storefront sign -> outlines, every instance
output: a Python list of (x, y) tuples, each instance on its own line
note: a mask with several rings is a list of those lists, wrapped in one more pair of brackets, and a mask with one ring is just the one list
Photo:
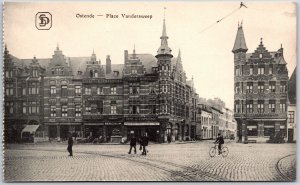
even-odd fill
[(154, 125), (158, 126), (161, 124), (158, 122), (125, 122), (124, 125), (131, 126), (148, 126), (146, 125), (152, 126), (156, 126)]
[(130, 121), (156, 121), (157, 119), (157, 118), (152, 116), (150, 117), (126, 117), (125, 120)]
[(123, 123), (119, 123), (109, 122), (105, 122), (105, 125), (121, 125)]
[(83, 83), (98, 83), (96, 84), (103, 83), (110, 83), (108, 84), (115, 83), (122, 83), (122, 80), (120, 79), (83, 79)]
[(103, 126), (105, 124), (103, 123), (84, 123), (84, 125), (96, 125)]

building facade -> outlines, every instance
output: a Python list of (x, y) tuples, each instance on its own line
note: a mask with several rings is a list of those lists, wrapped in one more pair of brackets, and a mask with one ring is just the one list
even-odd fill
[(199, 104), (197, 107), (197, 123), (201, 124), (200, 125), (199, 129), (197, 131), (197, 135), (200, 135), (200, 138), (203, 139), (212, 139), (212, 110), (210, 106), (203, 104)]
[(296, 142), (297, 138), (297, 115), (296, 96), (296, 69), (295, 67), (294, 71), (289, 80), (288, 87), (288, 103), (287, 120), (288, 128), (287, 137), (287, 141), (290, 142)]
[[(25, 66), (21, 60), (9, 54), (7, 47), (5, 45), (4, 56), (4, 124), (4, 138), (5, 142), (20, 142), (22, 137), (21, 132), (26, 125), (39, 125), (43, 123), (43, 93), (44, 83), (43, 85), (45, 69), (41, 67), (35, 57), (31, 60), (26, 60), (29, 61), (29, 65)], [(44, 134), (42, 131), (38, 134), (43, 138)], [(45, 128), (39, 128), (42, 130)]]
[(250, 140), (254, 140), (258, 142), (264, 142), (269, 139), (271, 135), (275, 135), (280, 132), (286, 137), (287, 125), (287, 91), (288, 73), (283, 55), (283, 48), (278, 49), (278, 51), (272, 52), (269, 51), (264, 47), (262, 39), (256, 50), (252, 53), (247, 53), (248, 49), (245, 40), (242, 25), (239, 25), (234, 46), (232, 51), (234, 55), (234, 116), (237, 122), (238, 128), (237, 136), (240, 142)]
[[(169, 135), (172, 141), (191, 140), (196, 138), (197, 125), (196, 120), (196, 107), (199, 98), (193, 85), (193, 80), (188, 81), (182, 65), (180, 50), (177, 57), (173, 57), (172, 51), (168, 45), (168, 37), (166, 33), (166, 25), (164, 20), (160, 46), (155, 56), (148, 54), (137, 54), (134, 49), (131, 55), (125, 50), (123, 64), (112, 64), (110, 56), (107, 56), (105, 64), (101, 64), (94, 53), (89, 57), (66, 57), (57, 45), (52, 58), (38, 59), (34, 58), (31, 63), (26, 59), (17, 59), (8, 53), (6, 48), (5, 53), (5, 89), (7, 93), (5, 97), (5, 127), (7, 141), (15, 141), (15, 133), (21, 133), (26, 125), (38, 124), (42, 129), (44, 136), (51, 139), (65, 140), (70, 133), (79, 137), (94, 139), (102, 138), (104, 142), (117, 142), (133, 133), (138, 137), (146, 133), (151, 141), (166, 142)], [(17, 115), (17, 105), (26, 105), (26, 110), (22, 112), (23, 117)], [(19, 95), (16, 100), (17, 89), (22, 89), (33, 96)], [(19, 100), (18, 98), (26, 98), (26, 104), (23, 99)]]

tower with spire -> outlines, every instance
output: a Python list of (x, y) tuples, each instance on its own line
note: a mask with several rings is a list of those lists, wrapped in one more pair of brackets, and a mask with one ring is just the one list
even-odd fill
[(247, 48), (244, 34), (242, 24), (238, 25), (238, 28), (235, 41), (234, 46), (232, 50), (232, 51), (234, 54), (234, 59), (235, 63), (238, 63), (240, 61), (245, 61), (246, 57), (246, 53), (248, 50), (248, 48)]
[(163, 19), (163, 25), (162, 36), (160, 37), (161, 41), (161, 43), (156, 55), (159, 74), (159, 81), (160, 101), (160, 110), (161, 114), (166, 115), (170, 114), (171, 110), (170, 90), (171, 86), (171, 80), (172, 76), (171, 71), (171, 58), (172, 60), (173, 56), (171, 53), (172, 51), (168, 45), (168, 37), (166, 33), (166, 26), (165, 19)]

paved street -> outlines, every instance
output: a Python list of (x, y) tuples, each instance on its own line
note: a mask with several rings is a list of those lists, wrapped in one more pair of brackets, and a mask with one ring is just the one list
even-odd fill
[(127, 154), (130, 145), (99, 145), (77, 144), (73, 146), (74, 157), (68, 157), (67, 148), (66, 144), (56, 143), (52, 143), (32, 145), (8, 145), (5, 154), (5, 168), (4, 175), (5, 181), (11, 182), (12, 181), (294, 181), (296, 177), (296, 144), (239, 144), (225, 141), (229, 149), (229, 155), (225, 158), (218, 156), (211, 158), (208, 153), (209, 148), (213, 146), (212, 141), (202, 141), (204, 142), (179, 144), (153, 144), (148, 147), (149, 152), (147, 156), (141, 156), (139, 150), (137, 154)]

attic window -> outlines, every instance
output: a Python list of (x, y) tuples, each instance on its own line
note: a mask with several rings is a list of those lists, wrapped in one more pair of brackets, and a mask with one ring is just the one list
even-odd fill
[(263, 54), (261, 52), (259, 55), (259, 58), (262, 58)]
[(78, 71), (77, 73), (78, 75), (82, 75), (82, 71)]

